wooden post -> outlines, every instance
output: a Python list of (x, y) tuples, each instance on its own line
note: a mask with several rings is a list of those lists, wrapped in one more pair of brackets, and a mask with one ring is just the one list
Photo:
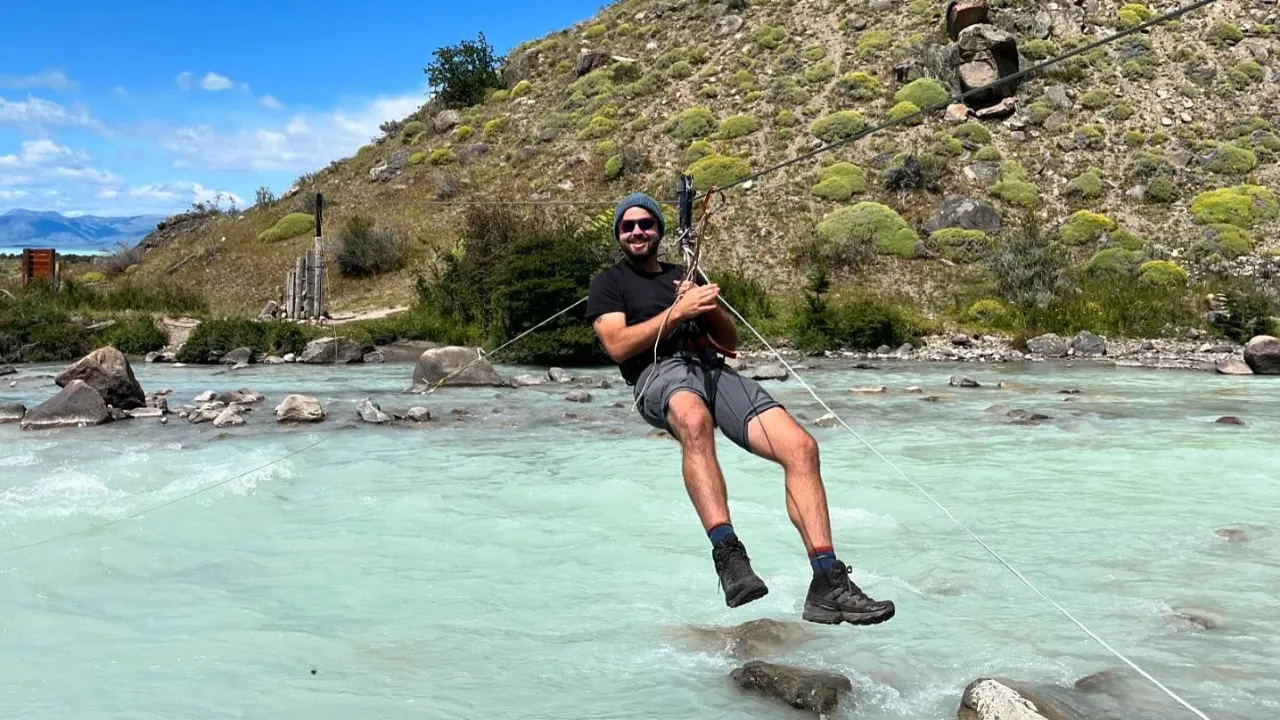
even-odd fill
[(323, 238), (318, 235), (314, 241), (314, 288), (315, 296), (313, 317), (318, 319), (324, 315), (324, 295), (325, 263), (324, 259)]
[(292, 312), (293, 289), (294, 277), (294, 271), (291, 269), (286, 271), (286, 277), (283, 292), (283, 300), (282, 307), (283, 313), (286, 318), (292, 318)]
[(294, 277), (294, 302), (292, 310), (292, 316), (295, 320), (302, 318), (302, 310), (304, 298), (305, 262), (305, 257), (300, 256), (296, 262)]

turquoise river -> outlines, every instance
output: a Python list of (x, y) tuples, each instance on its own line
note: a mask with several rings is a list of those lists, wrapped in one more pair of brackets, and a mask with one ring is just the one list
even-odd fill
[[(705, 538), (683, 490), (678, 446), (629, 413), (629, 392), (610, 367), (578, 370), (593, 402), (568, 403), (564, 384), (521, 388), (446, 388), (426, 399), (407, 395), (410, 363), (355, 367), (253, 366), (243, 371), (135, 364), (145, 390), (172, 389), (171, 405), (187, 404), (200, 391), (250, 388), (268, 396), (238, 429), (141, 419), (82, 429), (35, 432), (0, 424), (0, 716), (68, 720), (147, 719), (392, 720), (415, 718), (803, 718), (804, 713), (734, 687), (728, 674), (750, 658), (731, 650), (715, 630), (762, 618), (797, 623), (795, 641), (767, 647), (760, 659), (844, 673), (857, 689), (839, 716), (869, 720), (954, 718), (966, 684), (986, 675), (1063, 688), (1098, 671), (1118, 670), (1114, 719), (1195, 718), (1131, 671), (1009, 572), (846, 430), (813, 424), (824, 412), (795, 379), (767, 384), (820, 440), (838, 551), (867, 591), (898, 603), (898, 617), (871, 629), (798, 622), (810, 570), (785, 510), (781, 470), (720, 440), (735, 525), (772, 592), (735, 611), (724, 607)], [(1276, 718), (1280, 711), (1280, 381), (1104, 366), (888, 364), (870, 370), (812, 360), (801, 374), (861, 434), (1037, 585), (1106, 641), (1215, 720)], [(0, 379), (0, 402), (37, 404), (57, 392), (52, 364)], [(355, 406), (367, 397), (389, 410), (424, 404), (435, 418), (420, 427), (367, 425), (355, 420)], [(271, 409), (294, 391), (321, 399), (329, 419), (308, 428), (279, 426)], [(1012, 423), (1014, 408), (1050, 416), (1037, 425)], [(983, 388), (949, 388), (953, 374), (968, 374)], [(850, 387), (883, 385), (886, 394), (853, 394)], [(505, 376), (546, 369), (500, 366)], [(1228, 414), (1244, 425), (1215, 423)]]

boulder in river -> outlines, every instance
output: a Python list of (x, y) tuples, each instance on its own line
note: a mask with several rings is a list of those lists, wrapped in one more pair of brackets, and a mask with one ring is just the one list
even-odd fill
[(373, 424), (380, 424), (388, 422), (391, 418), (384, 412), (383, 412), (378, 404), (366, 399), (357, 407), (357, 412), (362, 421)]
[(1055, 333), (1049, 333), (1027, 340), (1027, 348), (1030, 353), (1049, 358), (1058, 358), (1066, 356), (1068, 349), (1066, 341)]
[(12, 403), (0, 404), (0, 424), (20, 422), (26, 413), (26, 408), (22, 404)]
[(145, 393), (133, 374), (132, 368), (123, 354), (114, 347), (108, 346), (93, 351), (61, 372), (54, 380), (59, 387), (67, 387), (73, 380), (82, 380), (96, 391), (105, 403), (122, 410), (129, 410), (145, 406)]
[(845, 676), (819, 671), (758, 661), (751, 661), (731, 672), (731, 676), (734, 682), (743, 689), (761, 692), (777, 699), (793, 707), (821, 714), (829, 713), (838, 707), (842, 698), (852, 692), (852, 682)]
[(751, 368), (744, 373), (750, 378), (758, 381), (765, 380), (786, 380), (789, 376), (788, 370), (780, 364), (769, 364)]
[(974, 681), (965, 689), (958, 715), (958, 720), (1053, 720), (1042, 713), (1035, 702), (1025, 697), (1021, 693), (994, 679), (984, 678)]
[(1246, 345), (1244, 351), (1244, 360), (1255, 374), (1263, 375), (1280, 374), (1280, 339), (1270, 336), (1263, 335), (1252, 338)]
[(1102, 338), (1086, 330), (1082, 330), (1071, 340), (1071, 349), (1076, 357), (1098, 357), (1107, 355), (1107, 344)]
[(16, 368), (12, 366), (0, 366), (0, 376), (5, 376), (15, 374), (18, 372)]
[(348, 338), (339, 336), (335, 337), (318, 338), (309, 342), (301, 355), (297, 358), (298, 362), (310, 364), (343, 364), (360, 363), (364, 361), (365, 347), (359, 343)]
[(285, 397), (275, 409), (277, 421), (281, 423), (298, 422), (319, 422), (324, 420), (326, 415), (318, 399), (308, 396), (297, 394), (293, 394)]
[(247, 364), (253, 362), (253, 349), (246, 347), (241, 347), (231, 351), (224, 355), (219, 359), (219, 364), (236, 366), (243, 363)]
[(1232, 356), (1219, 361), (1215, 366), (1215, 373), (1225, 375), (1253, 375), (1254, 372), (1247, 362), (1240, 357)]
[(675, 631), (676, 638), (696, 649), (709, 652), (723, 652), (735, 658), (746, 659), (756, 659), (787, 652), (816, 637), (812, 628), (799, 622), (762, 618), (731, 626), (684, 626)]
[(457, 346), (450, 346), (438, 348), (428, 349), (420, 356), (414, 371), (413, 382), (414, 386), (430, 386), (457, 371), (444, 385), (449, 386), (503, 386), (507, 384), (488, 361), (479, 355), (479, 349)]
[(60, 427), (82, 427), (96, 425), (110, 421), (112, 416), (103, 397), (96, 389), (82, 379), (73, 379), (66, 384), (58, 395), (27, 411), (21, 421), (21, 429), (44, 429)]

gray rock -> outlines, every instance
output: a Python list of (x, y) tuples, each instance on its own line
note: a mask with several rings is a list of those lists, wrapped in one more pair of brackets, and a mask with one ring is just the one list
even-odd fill
[(995, 162), (978, 162), (966, 166), (964, 170), (966, 177), (972, 181), (987, 185), (994, 183), (1000, 179), (1000, 164)]
[(1011, 688), (995, 680), (985, 678), (973, 681), (965, 690), (958, 715), (959, 720), (1049, 720), (1041, 714), (1035, 704)]
[(26, 413), (26, 409), (24, 405), (15, 403), (0, 404), (0, 424), (20, 422)]
[(287, 353), (282, 358), (285, 363), (292, 363), (296, 362), (296, 355), (293, 353)]
[(414, 422), (425, 422), (431, 420), (431, 413), (427, 408), (419, 406), (414, 406), (409, 409), (406, 414), (406, 418)]
[(109, 421), (111, 416), (104, 398), (94, 387), (85, 381), (77, 378), (69, 380), (58, 395), (27, 411), (20, 422), (21, 429), (44, 429), (62, 427), (83, 427), (101, 424)]
[(814, 424), (820, 427), (827, 428), (833, 428), (839, 426), (839, 421), (836, 415), (831, 413), (827, 413), (816, 420)]
[(1071, 340), (1071, 347), (1076, 357), (1098, 357), (1107, 355), (1107, 346), (1105, 340), (1088, 331), (1082, 330)]
[(966, 347), (971, 345), (973, 341), (968, 335), (959, 334), (951, 336), (950, 340), (952, 345), (960, 347)]
[(924, 230), (930, 233), (946, 228), (976, 229), (986, 232), (996, 232), (1002, 228), (1002, 219), (998, 210), (990, 204), (963, 196), (955, 195), (946, 198), (935, 215), (923, 225)]
[(434, 124), (437, 132), (443, 133), (460, 124), (462, 119), (459, 111), (455, 110), (445, 110), (436, 115), (434, 119)]
[(587, 50), (580, 53), (575, 63), (574, 70), (576, 76), (581, 77), (589, 73), (593, 70), (609, 65), (612, 61), (612, 56), (607, 52), (600, 50)]
[(1029, 352), (1048, 358), (1058, 358), (1067, 356), (1068, 347), (1066, 341), (1056, 334), (1050, 333), (1027, 340), (1027, 344)]
[(264, 395), (255, 391), (241, 388), (227, 393), (221, 393), (217, 395), (215, 399), (224, 403), (231, 404), (248, 405), (262, 402), (266, 399)]
[(0, 376), (4, 376), (16, 374), (18, 372), (16, 368), (12, 366), (0, 366)]
[(230, 365), (236, 365), (251, 362), (253, 357), (253, 350), (247, 347), (242, 347), (231, 351), (219, 359), (219, 364)]
[(789, 376), (788, 370), (780, 364), (770, 364), (749, 369), (746, 374), (753, 380), (786, 380)]
[(1256, 336), (1247, 343), (1244, 350), (1244, 360), (1255, 374), (1264, 375), (1280, 374), (1280, 339), (1270, 336)]
[(357, 408), (357, 412), (363, 422), (375, 424), (381, 424), (389, 421), (390, 417), (382, 411), (378, 404), (377, 404), (366, 398)]
[(259, 316), (259, 321), (267, 321), (275, 318), (280, 309), (279, 303), (273, 300), (269, 300), (265, 305)]
[(545, 379), (528, 374), (524, 374), (512, 378), (512, 385), (519, 387), (535, 386), (543, 384), (544, 380)]
[(551, 367), (548, 372), (548, 379), (553, 382), (562, 383), (566, 383), (572, 381), (572, 375), (564, 369), (556, 367)]
[(760, 692), (775, 698), (792, 707), (822, 714), (829, 713), (838, 707), (842, 698), (853, 690), (852, 682), (846, 677), (840, 675), (759, 661), (751, 661), (731, 672), (732, 680), (741, 688)]
[(166, 410), (158, 407), (144, 407), (126, 411), (127, 416), (134, 419), (153, 418), (159, 418), (165, 416)]
[(199, 394), (193, 398), (193, 402), (197, 404), (209, 403), (213, 401), (217, 398), (217, 394), (210, 389)]
[(949, 380), (949, 385), (954, 387), (969, 388), (979, 388), (982, 386), (977, 382), (968, 377), (960, 376), (951, 376)]
[(362, 361), (367, 364), (379, 364), (385, 362), (385, 357), (383, 353), (375, 350), (375, 351), (365, 353), (363, 356)]
[(1253, 375), (1254, 371), (1246, 361), (1239, 357), (1234, 356), (1219, 361), (1215, 366), (1215, 373), (1225, 375)]
[(1054, 85), (1045, 88), (1043, 95), (1044, 99), (1050, 105), (1065, 110), (1070, 110), (1074, 108), (1075, 103), (1068, 95), (1066, 87), (1062, 85)]
[(592, 398), (591, 394), (584, 390), (572, 390), (563, 398), (568, 401), (580, 403), (586, 403), (591, 402)]
[(263, 360), (263, 364), (272, 365), (285, 364), (285, 360), (281, 357), (273, 355), (269, 355)]
[(414, 371), (413, 385), (432, 385), (456, 372), (445, 384), (451, 386), (502, 386), (507, 385), (488, 360), (480, 356), (478, 349), (456, 346), (428, 349), (420, 356)]
[(229, 407), (221, 412), (213, 421), (214, 427), (220, 428), (240, 426), (245, 424), (245, 420), (237, 409)]
[(292, 422), (319, 422), (324, 420), (326, 415), (318, 399), (298, 394), (292, 394), (284, 398), (275, 410), (277, 421), (281, 423)]
[(334, 337), (320, 338), (310, 341), (297, 361), (309, 364), (347, 364), (363, 362), (364, 354), (364, 346), (348, 338), (339, 336), (335, 339)]
[[(1011, 34), (989, 24), (975, 24), (959, 32), (957, 41), (952, 47), (951, 64), (956, 68), (962, 91), (966, 92), (994, 83), (1000, 79), (1016, 74), (1021, 67), (1016, 41)], [(965, 99), (966, 105), (982, 107), (993, 105), (1016, 93), (1018, 81), (1013, 80), (969, 97)]]
[(126, 358), (119, 350), (109, 346), (95, 350), (66, 369), (55, 378), (55, 383), (60, 387), (66, 387), (71, 381), (82, 380), (98, 392), (105, 403), (122, 410), (127, 410), (145, 406), (145, 393), (136, 379)]
[(742, 17), (738, 15), (725, 15), (717, 20), (713, 28), (713, 34), (717, 37), (724, 37), (732, 35), (742, 28), (744, 21)]

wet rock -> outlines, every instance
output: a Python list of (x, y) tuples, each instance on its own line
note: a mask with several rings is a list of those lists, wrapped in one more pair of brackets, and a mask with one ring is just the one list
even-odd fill
[(226, 393), (221, 393), (216, 396), (216, 400), (229, 404), (249, 405), (263, 402), (266, 398), (263, 394), (247, 389), (242, 388)]
[(520, 387), (543, 385), (544, 380), (541, 378), (527, 374), (514, 377), (511, 382), (513, 386)]
[(848, 678), (840, 675), (759, 661), (752, 661), (734, 670), (730, 676), (740, 688), (761, 692), (796, 708), (823, 714), (829, 713), (838, 707), (842, 698), (851, 693), (853, 686)]
[(162, 418), (165, 414), (165, 410), (157, 407), (146, 407), (125, 411), (129, 418), (137, 419), (150, 418)]
[(365, 346), (348, 338), (340, 336), (336, 338), (332, 337), (320, 338), (310, 341), (297, 361), (309, 364), (347, 364), (363, 362)]
[(1076, 357), (1100, 357), (1107, 355), (1107, 346), (1105, 340), (1086, 330), (1082, 330), (1071, 340), (1071, 349)]
[(849, 391), (852, 394), (883, 394), (887, 393), (887, 388), (884, 386), (859, 386), (861, 387), (850, 388)]
[(209, 403), (216, 399), (217, 395), (214, 391), (208, 390), (197, 395), (193, 398), (193, 402), (197, 404)]
[(839, 421), (836, 415), (830, 413), (826, 413), (815, 421), (814, 424), (819, 427), (828, 428), (833, 428), (839, 426)]
[(951, 376), (949, 380), (949, 385), (953, 387), (970, 388), (980, 388), (981, 386), (977, 381), (965, 376)]
[(383, 353), (375, 350), (370, 352), (364, 353), (362, 360), (363, 363), (370, 364), (379, 364), (385, 362), (385, 357)]
[(219, 359), (219, 363), (225, 365), (238, 365), (242, 363), (246, 364), (251, 362), (253, 357), (253, 350), (247, 347), (242, 347), (231, 351)]
[(63, 427), (83, 427), (101, 424), (109, 421), (111, 416), (104, 398), (93, 386), (81, 379), (73, 379), (66, 384), (58, 395), (27, 411), (20, 421), (21, 430)]
[(1280, 374), (1280, 339), (1266, 335), (1253, 337), (1246, 345), (1244, 351), (1244, 360), (1255, 374), (1264, 375)]
[(297, 361), (297, 356), (293, 353), (288, 353), (283, 356), (284, 363), (293, 363)]
[(1068, 349), (1066, 341), (1056, 334), (1050, 333), (1026, 340), (1029, 352), (1046, 357), (1058, 358), (1066, 356)]
[(972, 343), (972, 338), (966, 335), (958, 334), (950, 337), (950, 342), (953, 346), (964, 347), (970, 346)]
[(93, 351), (57, 375), (54, 382), (60, 387), (65, 387), (74, 380), (84, 381), (98, 393), (106, 404), (126, 410), (145, 406), (145, 393), (133, 374), (132, 368), (123, 354), (113, 347), (108, 346)]
[(20, 422), (26, 413), (26, 409), (24, 405), (15, 403), (0, 404), (0, 424)]
[(144, 358), (144, 362), (149, 363), (172, 363), (176, 361), (176, 354), (172, 352), (158, 351), (153, 351), (146, 354)]
[(802, 623), (763, 618), (732, 626), (690, 626), (679, 628), (675, 633), (680, 640), (698, 649), (713, 652), (723, 652), (733, 657), (743, 659), (755, 659), (787, 652), (815, 637), (813, 630)]
[(912, 394), (921, 394), (923, 389), (919, 386), (908, 386), (904, 391), (905, 393)]
[(965, 689), (958, 715), (958, 720), (1051, 720), (1039, 712), (1036, 704), (1015, 690), (994, 679), (983, 678), (974, 681)]
[(1203, 631), (1213, 630), (1220, 626), (1221, 619), (1208, 611), (1194, 608), (1179, 608), (1172, 611), (1171, 618), (1183, 627), (1190, 629), (1197, 629)]
[(12, 366), (0, 366), (0, 377), (10, 375), (17, 374), (17, 369)]
[(241, 413), (244, 412), (237, 406), (233, 406), (225, 409), (213, 420), (213, 426), (217, 428), (235, 427), (244, 425), (245, 421)]
[(456, 372), (445, 384), (449, 386), (502, 386), (507, 384), (498, 374), (491, 364), (479, 354), (479, 350), (472, 348), (456, 346), (427, 349), (419, 358), (413, 376), (414, 385), (432, 385)]
[(1228, 526), (1219, 528), (1214, 531), (1216, 536), (1228, 542), (1238, 543), (1251, 541), (1265, 535), (1270, 534), (1264, 529), (1252, 526)]
[(410, 407), (406, 414), (406, 418), (413, 422), (426, 422), (432, 419), (431, 413), (427, 408), (419, 406)]
[(382, 424), (390, 421), (390, 417), (381, 410), (380, 406), (367, 398), (357, 407), (357, 413), (362, 421), (373, 424)]
[(747, 374), (751, 379), (759, 381), (764, 380), (785, 380), (789, 377), (789, 373), (786, 368), (779, 364), (770, 364), (750, 369)]
[(584, 403), (591, 402), (592, 398), (591, 394), (584, 390), (573, 390), (566, 395), (564, 399), (571, 402)]
[(275, 409), (275, 413), (278, 423), (307, 423), (324, 421), (326, 415), (318, 399), (308, 396), (297, 394), (292, 394), (285, 397)]
[(1033, 423), (1037, 424), (1040, 422), (1051, 419), (1052, 417), (1038, 413), (1034, 413), (1021, 409), (1016, 409), (1008, 411), (1005, 416), (1028, 423)]
[(1227, 425), (1242, 426), (1246, 424), (1243, 421), (1237, 417), (1231, 416), (1224, 416), (1219, 418), (1215, 421), (1216, 424)]
[(550, 381), (560, 383), (567, 383), (572, 381), (573, 377), (569, 372), (561, 368), (553, 367), (548, 370), (548, 374), (547, 376)]
[(269, 365), (273, 365), (284, 364), (285, 360), (278, 356), (273, 355), (269, 355), (263, 360), (263, 364)]

